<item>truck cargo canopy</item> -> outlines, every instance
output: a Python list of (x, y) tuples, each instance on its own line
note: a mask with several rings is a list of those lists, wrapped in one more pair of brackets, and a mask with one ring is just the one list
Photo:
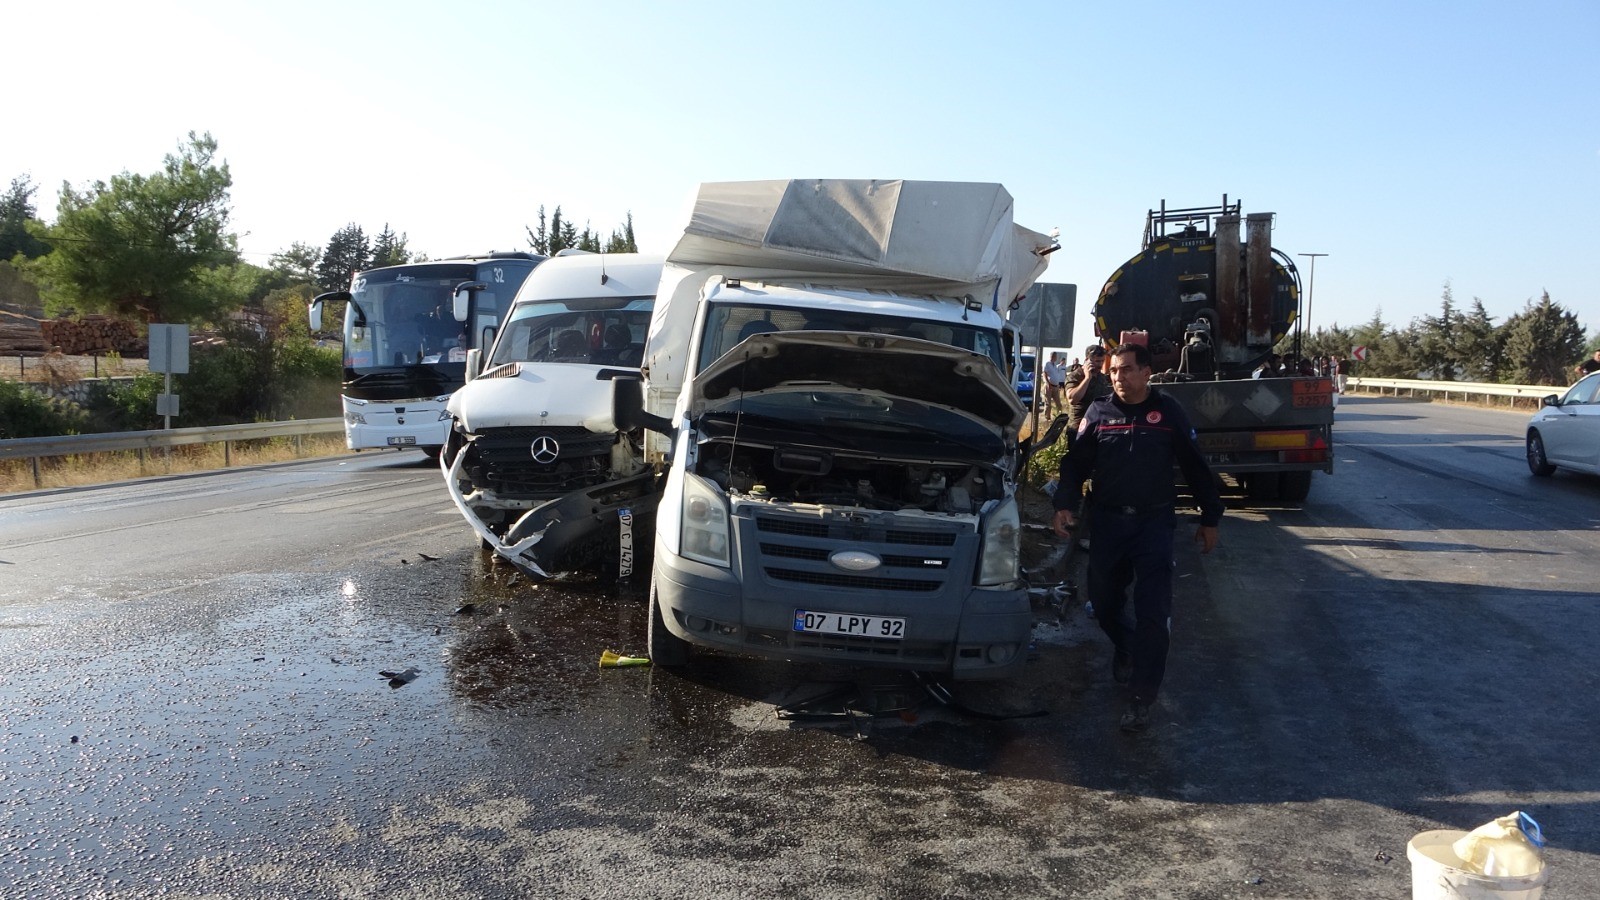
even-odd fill
[(792, 180), (702, 183), (682, 238), (666, 259), (687, 268), (706, 266), (740, 267), (801, 276), (812, 273), (820, 284), (891, 286), (901, 291), (960, 296), (968, 293), (986, 303), (1008, 302), (1025, 292), (1044, 270), (1051, 238), (1013, 223), (1013, 199), (1000, 184), (888, 180)]

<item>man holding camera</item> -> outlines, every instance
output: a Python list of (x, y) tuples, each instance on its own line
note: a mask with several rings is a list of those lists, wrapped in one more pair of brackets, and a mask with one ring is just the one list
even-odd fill
[(1085, 348), (1085, 361), (1068, 372), (1065, 379), (1065, 398), (1068, 415), (1069, 447), (1072, 438), (1077, 432), (1089, 403), (1099, 397), (1112, 393), (1111, 379), (1102, 371), (1106, 352), (1098, 343)]

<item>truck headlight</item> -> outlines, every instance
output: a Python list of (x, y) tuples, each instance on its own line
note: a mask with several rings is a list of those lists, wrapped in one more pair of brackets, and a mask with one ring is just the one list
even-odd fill
[(1020, 518), (1017, 502), (1012, 498), (1006, 500), (990, 515), (985, 523), (977, 583), (981, 586), (998, 586), (1016, 581), (1019, 573), (1020, 547)]
[(723, 496), (711, 483), (691, 473), (685, 473), (682, 504), (682, 521), (681, 554), (686, 557), (721, 567), (729, 567), (729, 530), (727, 505)]

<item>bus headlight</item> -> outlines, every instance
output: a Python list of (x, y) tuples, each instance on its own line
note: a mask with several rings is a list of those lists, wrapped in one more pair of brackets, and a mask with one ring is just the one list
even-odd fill
[(682, 504), (682, 521), (681, 554), (686, 557), (721, 567), (729, 567), (729, 518), (725, 498), (711, 483), (691, 473), (685, 473)]
[(1020, 546), (1020, 519), (1018, 507), (1014, 497), (1006, 500), (990, 515), (985, 523), (977, 583), (981, 586), (997, 586), (1017, 581), (1019, 574)]

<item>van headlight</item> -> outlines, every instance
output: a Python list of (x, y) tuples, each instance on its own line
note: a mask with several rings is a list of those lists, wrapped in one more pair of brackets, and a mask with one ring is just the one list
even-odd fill
[(720, 567), (729, 567), (729, 516), (725, 498), (711, 483), (693, 473), (685, 473), (682, 500), (682, 527), (680, 551), (683, 556)]
[(1020, 554), (1020, 519), (1018, 505), (1013, 497), (1004, 501), (987, 519), (984, 529), (979, 573), (977, 582), (979, 586), (997, 586), (1014, 582), (1018, 579)]

